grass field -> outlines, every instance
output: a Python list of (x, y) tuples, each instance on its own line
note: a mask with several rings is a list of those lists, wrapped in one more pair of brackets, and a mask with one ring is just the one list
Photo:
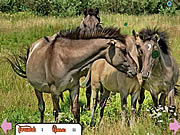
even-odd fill
[[(26, 80), (19, 77), (15, 74), (8, 63), (6, 63), (3, 57), (9, 54), (18, 53), (18, 54), (25, 53), (25, 49), (34, 42), (44, 36), (50, 36), (62, 29), (69, 29), (76, 28), (81, 23), (82, 16), (76, 17), (66, 18), (44, 17), (38, 17), (27, 13), (5, 14), (0, 13), (0, 125), (6, 117), (8, 121), (13, 123), (13, 130), (8, 131), (8, 135), (14, 134), (14, 129), (15, 123), (37, 123), (40, 119), (40, 114), (38, 110), (37, 101), (33, 88)], [(102, 125), (99, 127), (89, 128), (90, 116), (90, 111), (85, 111), (84, 107), (86, 103), (85, 96), (85, 89), (81, 89), (80, 92), (81, 119), (81, 123), (83, 126), (83, 135), (132, 135), (163, 135), (174, 134), (168, 130), (169, 123), (166, 122), (156, 125), (155, 121), (149, 116), (147, 112), (142, 112), (141, 117), (137, 117), (137, 121), (136, 128), (131, 130), (129, 127), (122, 127), (120, 114), (121, 114), (119, 94), (112, 96), (106, 108)], [(103, 23), (103, 27), (108, 26), (121, 27), (122, 34), (130, 34), (133, 29), (138, 31), (147, 26), (153, 27), (157, 26), (169, 33), (169, 41), (173, 55), (180, 66), (180, 16), (164, 16), (160, 15), (140, 16), (130, 16), (115, 14), (101, 14), (100, 16)], [(60, 122), (66, 123), (70, 123), (74, 120), (69, 108), (70, 108), (69, 103), (70, 101), (68, 92), (65, 92), (65, 102), (60, 104), (62, 112)], [(51, 95), (45, 93), (44, 95), (46, 105), (45, 116), (45, 122), (53, 122)], [(154, 105), (148, 92), (146, 92), (146, 98), (144, 104), (144, 108)], [(180, 103), (180, 97), (177, 96), (175, 101), (177, 108), (180, 108), (179, 101)], [(4, 134), (1, 128), (0, 130), (0, 135)], [(124, 27), (124, 23), (128, 23), (128, 25)], [(128, 106), (130, 106), (130, 100), (128, 100)], [(180, 84), (180, 78), (178, 83)]]

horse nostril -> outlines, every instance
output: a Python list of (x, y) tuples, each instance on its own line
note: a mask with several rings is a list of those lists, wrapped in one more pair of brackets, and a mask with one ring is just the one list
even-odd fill
[(135, 72), (134, 71), (133, 76), (136, 76), (137, 74), (137, 72)]
[(142, 79), (144, 80), (148, 78), (148, 76), (144, 76), (143, 74)]
[(147, 72), (147, 77), (149, 77), (149, 72)]

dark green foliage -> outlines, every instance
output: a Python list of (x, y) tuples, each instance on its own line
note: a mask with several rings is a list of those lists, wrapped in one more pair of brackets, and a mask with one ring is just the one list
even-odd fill
[(25, 0), (0, 0), (0, 11), (5, 12), (15, 12), (24, 11), (25, 9)]
[(28, 11), (33, 13), (37, 15), (43, 15), (64, 16), (71, 16), (78, 15), (82, 14), (82, 13), (85, 8), (92, 7), (99, 7), (101, 12), (111, 12), (125, 14), (131, 14), (135, 15), (146, 14), (154, 14), (158, 13), (167, 14), (174, 14), (177, 8), (179, 7), (175, 4), (173, 4), (171, 8), (167, 6), (167, 0), (94, 0), (90, 1), (82, 0), (27, 0), (29, 1), (23, 0), (0, 0), (0, 11), (5, 12), (10, 12), (12, 13), (22, 11)]

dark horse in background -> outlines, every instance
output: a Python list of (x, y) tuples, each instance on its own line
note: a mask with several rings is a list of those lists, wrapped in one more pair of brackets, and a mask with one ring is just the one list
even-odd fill
[[(84, 12), (84, 17), (80, 25), (77, 29), (79, 29), (81, 34), (82, 35), (86, 35), (86, 33), (93, 31), (99, 30), (102, 29), (101, 22), (99, 15), (99, 10), (98, 8), (94, 9), (90, 8), (89, 9), (85, 9)], [(88, 87), (86, 89), (86, 99), (87, 103), (86, 108), (88, 110), (90, 110), (90, 106), (91, 92), (91, 88), (90, 81), (89, 79), (87, 83)], [(91, 65), (89, 65), (87, 66), (81, 70), (81, 76), (86, 76)]]
[(96, 60), (102, 58), (106, 59), (106, 61), (114, 67), (123, 72), (131, 76), (135, 76), (137, 73), (137, 65), (136, 63), (137, 59), (131, 57), (131, 53), (127, 48), (125, 41), (126, 36), (120, 34), (120, 30), (116, 28), (103, 28), (103, 29), (91, 31), (85, 34), (81, 35), (80, 31), (76, 29), (75, 31), (68, 31), (62, 34), (60, 31), (52, 41), (48, 41), (43, 38), (37, 41), (30, 46), (27, 56), (27, 59), (23, 59), (26, 64), (26, 71), (23, 71), (20, 64), (18, 63), (18, 59), (16, 56), (14, 62), (10, 57), (8, 60), (16, 73), (21, 74), (21, 76), (25, 75), (32, 86), (34, 87), (36, 95), (38, 99), (38, 104), (41, 115), (41, 122), (43, 122), (44, 118), (45, 105), (42, 94), (44, 92), (51, 93), (53, 103), (53, 107), (55, 112), (55, 120), (58, 116), (58, 112), (60, 112), (59, 103), (59, 95), (66, 90), (70, 90), (71, 106), (72, 112), (78, 124), (80, 121), (79, 96), (79, 80), (81, 76), (81, 71), (82, 69)]
[[(168, 43), (167, 33), (159, 30), (160, 29), (155, 28), (151, 29), (149, 28), (145, 28), (147, 29), (142, 29), (136, 36), (136, 44), (139, 45), (140, 53), (145, 54), (147, 55), (142, 55), (142, 61), (146, 61), (142, 64), (142, 68), (141, 72), (143, 80), (143, 83), (140, 95), (141, 95), (139, 101), (140, 106), (139, 110), (140, 110), (145, 97), (144, 92), (146, 90), (148, 90), (151, 94), (153, 101), (155, 107), (159, 106), (157, 105), (165, 106), (165, 100), (167, 96), (168, 98), (168, 107), (170, 108), (174, 108), (171, 110), (175, 111), (174, 98), (175, 91), (176, 89), (175, 87), (178, 80), (179, 75), (179, 71), (178, 66), (175, 59), (174, 58), (171, 53)], [(158, 95), (161, 94), (159, 101), (158, 99)]]

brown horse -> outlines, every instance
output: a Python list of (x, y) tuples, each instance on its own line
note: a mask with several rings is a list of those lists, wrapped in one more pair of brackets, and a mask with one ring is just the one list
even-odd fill
[[(137, 59), (133, 55), (131, 51), (127, 49), (125, 42), (126, 36), (121, 35), (119, 29), (113, 28), (102, 28), (104, 29), (89, 32), (89, 33), (83, 35), (77, 30), (73, 31), (69, 31), (64, 34), (58, 34), (53, 41), (49, 42), (43, 38), (39, 40), (32, 44), (29, 50), (28, 56), (26, 64), (26, 72), (27, 78), (31, 85), (35, 88), (35, 92), (38, 99), (39, 104), (39, 109), (41, 113), (41, 122), (43, 122), (44, 116), (45, 104), (43, 99), (42, 92), (51, 93), (53, 102), (54, 110), (57, 115), (54, 116), (56, 117), (58, 116), (59, 108), (58, 100), (61, 93), (67, 89), (70, 89), (71, 105), (74, 116), (79, 123), (80, 121), (80, 113), (78, 101), (79, 95), (79, 85), (80, 73), (83, 68), (94, 61), (100, 58), (104, 58), (113, 66), (119, 70), (132, 76), (136, 75), (137, 71)], [(16, 68), (18, 65), (9, 59), (8, 59), (12, 66), (17, 73), (17, 70), (21, 71), (21, 67)]]
[[(85, 9), (84, 12), (84, 17), (79, 27), (77, 27), (76, 31), (79, 31), (80, 34), (78, 35), (87, 35), (85, 34), (91, 31), (89, 30), (94, 30), (101, 29), (99, 14), (99, 9), (93, 9), (89, 8), (91, 9)], [(19, 57), (18, 60), (14, 60), (16, 61), (17, 67), (14, 67), (13, 65), (12, 65), (16, 73), (20, 76), (27, 79), (26, 72), (22, 70), (17, 70), (22, 68), (17, 68), (20, 67), (20, 63), (24, 63), (22, 64), (26, 65), (27, 57)], [(42, 38), (39, 40), (37, 41), (41, 42), (45, 42), (43, 41), (46, 40), (45, 44), (47, 42), (52, 42), (54, 40), (58, 33), (55, 34), (55, 35)], [(86, 90), (87, 107), (89, 110), (90, 106), (90, 103), (91, 87), (88, 87)], [(59, 103), (59, 99), (56, 99), (55, 102), (52, 98), (53, 102), (54, 110), (55, 121), (58, 115), (57, 112), (55, 108), (59, 107)], [(87, 75), (88, 69), (89, 69), (89, 65), (85, 67), (81, 70), (80, 77)], [(60, 95), (62, 102), (63, 100), (63, 93), (61, 93)], [(41, 95), (38, 95), (36, 92), (37, 98), (39, 99), (38, 97), (41, 97)], [(58, 112), (60, 112), (60, 108), (58, 110)]]
[[(146, 61), (142, 64), (142, 72), (141, 70), (143, 80), (144, 80), (139, 101), (140, 105), (140, 108), (143, 102), (144, 98), (144, 91), (145, 89), (149, 91), (150, 91), (154, 104), (155, 108), (159, 105), (165, 106), (165, 100), (167, 96), (168, 98), (168, 104), (169, 108), (170, 106), (174, 108), (174, 100), (175, 86), (178, 80), (179, 72), (179, 70), (176, 61), (172, 55), (168, 45), (167, 38), (167, 33), (161, 31), (156, 28), (152, 29), (148, 28), (146, 29), (142, 29), (136, 36), (138, 42), (139, 39), (139, 48), (142, 54), (146, 54), (142, 56), (142, 61)], [(160, 98), (158, 104), (158, 95), (161, 94)]]

